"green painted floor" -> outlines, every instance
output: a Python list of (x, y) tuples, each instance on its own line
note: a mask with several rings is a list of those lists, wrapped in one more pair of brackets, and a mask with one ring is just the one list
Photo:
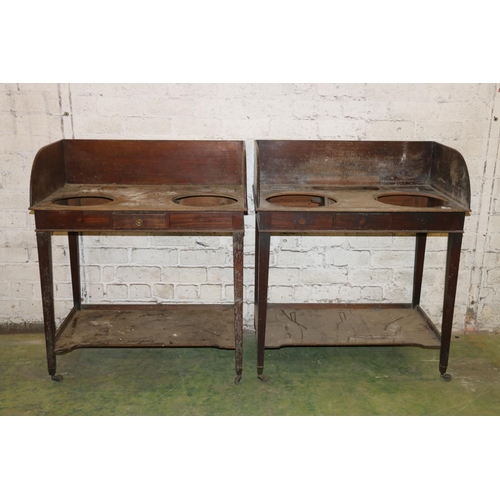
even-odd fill
[(446, 383), (438, 375), (438, 351), (411, 347), (365, 347), (287, 348), (266, 351), (265, 372), (268, 382), (258, 381), (255, 368), (256, 341), (252, 334), (246, 334), (244, 345), (244, 374), (240, 385), (234, 385), (234, 352), (207, 348), (173, 349), (80, 349), (58, 357), (58, 372), (65, 377), (60, 384), (51, 380), (46, 369), (44, 337), (41, 333), (0, 334), (0, 415), (304, 415), (500, 415), (500, 334), (472, 334), (453, 337), (450, 358), (451, 382)]

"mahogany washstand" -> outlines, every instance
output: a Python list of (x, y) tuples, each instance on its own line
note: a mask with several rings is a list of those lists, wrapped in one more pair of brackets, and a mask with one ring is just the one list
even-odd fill
[[(439, 372), (446, 381), (452, 380), (447, 371), (464, 220), (470, 206), (470, 182), (464, 158), (456, 150), (434, 142), (261, 140), (256, 142), (256, 175), (254, 190), (256, 208), (255, 321), (258, 340), (257, 367), (259, 378), (263, 377), (265, 349), (286, 346), (396, 345), (412, 345), (440, 349)], [(270, 236), (293, 234), (305, 235), (358, 235), (416, 234), (412, 301), (403, 303), (349, 304), (330, 303), (280, 304), (268, 303)], [(436, 327), (420, 305), (426, 241), (428, 233), (446, 233), (448, 241), (441, 331)]]
[[(243, 290), (243, 253), (244, 215), (246, 211), (246, 164), (244, 143), (239, 141), (87, 140), (62, 140), (42, 148), (35, 157), (31, 177), (30, 208), (35, 214), (48, 368), (49, 373), (55, 381), (63, 378), (56, 374), (56, 355), (83, 347), (179, 347), (202, 346), (235, 349), (236, 383), (240, 380), (242, 372)], [(97, 232), (144, 235), (159, 234), (186, 235), (213, 234), (233, 236), (234, 304), (83, 304), (79, 254), (79, 235)], [(73, 308), (57, 329), (55, 323), (51, 239), (52, 232), (68, 232), (73, 296)], [(161, 267), (161, 250), (157, 250), (157, 265)]]

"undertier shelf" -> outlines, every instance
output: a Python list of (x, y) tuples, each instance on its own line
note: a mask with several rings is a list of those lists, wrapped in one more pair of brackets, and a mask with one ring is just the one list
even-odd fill
[(56, 338), (56, 355), (78, 348), (91, 347), (214, 347), (229, 349), (235, 349), (234, 314), (232, 305), (183, 305), (161, 306), (85, 306), (80, 310), (73, 310), (59, 329)]
[(368, 304), (358, 305), (323, 304), (268, 304), (265, 348), (277, 348), (287, 346), (294, 346), (389, 345), (411, 345), (425, 347), (440, 348), (439, 334), (434, 326), (419, 306), (415, 308), (410, 304), (372, 305)]

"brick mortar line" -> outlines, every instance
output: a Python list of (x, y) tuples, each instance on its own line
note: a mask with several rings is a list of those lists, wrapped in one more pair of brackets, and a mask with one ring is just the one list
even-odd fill
[[(467, 310), (465, 328), (469, 331), (475, 331), (477, 328), (477, 323), (481, 297), (481, 293), (484, 281), (484, 265), (487, 231), (489, 226), (491, 201), (494, 195), (494, 186), (493, 177), (496, 170), (496, 159), (491, 168), (490, 163), (490, 148), (496, 105), (500, 105), (500, 99), (498, 96), (499, 84), (495, 85), (494, 93), (491, 105), (490, 122), (486, 147), (484, 165), (480, 193), (481, 194), (476, 227), (475, 228), (475, 242), (474, 246), (475, 250), (470, 274), (469, 287), (469, 298)], [(485, 195), (485, 188), (489, 186), (488, 195), (489, 206), (486, 208)], [(492, 176), (487, 175), (492, 171)], [(484, 233), (483, 237), (479, 236)]]
[[(481, 249), (481, 265), (479, 268), (480, 276), (477, 288), (475, 308), (476, 320), (476, 329), (477, 327), (477, 320), (480, 310), (484, 309), (485, 304), (480, 302), (482, 298), (481, 292), (488, 289), (487, 282), (489, 269), (485, 269), (485, 261), (488, 250), (486, 247), (486, 238), (488, 238), (492, 219), (495, 216), (493, 207), (495, 191), (498, 181), (496, 177), (500, 153), (500, 84), (497, 84), (495, 90), (495, 97), (493, 102), (491, 119), (488, 137), (489, 137), (486, 158), (492, 158), (493, 168), (491, 186), (491, 190), (489, 198), (486, 227), (483, 247)], [(496, 154), (490, 156), (490, 143), (491, 149), (496, 150)], [(493, 138), (492, 131), (498, 129), (497, 135)]]

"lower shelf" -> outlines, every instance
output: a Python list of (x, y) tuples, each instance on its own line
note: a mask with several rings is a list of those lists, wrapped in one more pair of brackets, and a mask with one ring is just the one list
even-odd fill
[(440, 339), (436, 329), (419, 306), (414, 309), (411, 304), (376, 304), (345, 305), (337, 304), (268, 304), (265, 348), (275, 348), (289, 346), (389, 345), (410, 345), (435, 348), (440, 348)]
[(56, 354), (61, 354), (81, 347), (216, 347), (228, 349), (235, 349), (234, 313), (232, 305), (123, 305), (82, 306), (82, 310), (73, 310), (60, 327), (56, 336)]

